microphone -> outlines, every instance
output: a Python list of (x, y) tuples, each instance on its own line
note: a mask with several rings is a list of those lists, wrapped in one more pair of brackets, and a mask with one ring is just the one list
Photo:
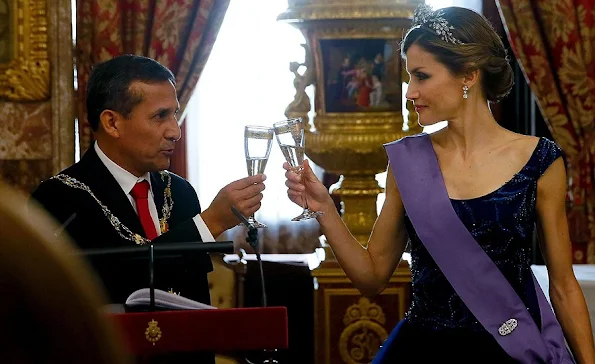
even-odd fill
[(249, 222), (245, 216), (234, 206), (232, 206), (231, 209), (234, 214), (239, 218), (242, 224), (246, 226), (249, 230), (248, 232), (248, 236), (246, 240), (249, 244), (255, 251), (258, 255), (258, 232), (257, 228), (255, 228), (253, 224)]
[(265, 286), (263, 268), (261, 257), (259, 252), (258, 241), (258, 229), (254, 227), (240, 211), (234, 206), (232, 206), (231, 210), (249, 230), (246, 240), (250, 246), (254, 249), (257, 260), (259, 265), (262, 295), (262, 306), (267, 308), (267, 300)]
[(74, 213), (68, 217), (62, 225), (54, 231), (53, 235), (57, 238), (60, 237), (65, 230), (69, 225), (76, 217), (76, 212)]

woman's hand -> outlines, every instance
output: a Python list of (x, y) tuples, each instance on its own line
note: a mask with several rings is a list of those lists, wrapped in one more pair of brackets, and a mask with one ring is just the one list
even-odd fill
[(305, 206), (304, 198), (307, 199), (308, 208), (313, 211), (328, 212), (335, 208), (334, 202), (330, 196), (327, 189), (316, 176), (309, 165), (309, 161), (305, 160), (303, 164), (303, 169), (300, 175), (292, 170), (291, 167), (286, 161), (283, 166), (286, 171), (285, 175), (287, 180), (285, 184), (288, 188), (287, 192), (289, 199), (301, 207)]

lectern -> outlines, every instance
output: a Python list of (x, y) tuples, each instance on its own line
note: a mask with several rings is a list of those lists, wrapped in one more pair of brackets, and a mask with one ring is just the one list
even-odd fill
[(116, 255), (120, 258), (129, 256), (134, 259), (147, 259), (148, 265), (147, 273), (150, 291), (150, 303), (147, 312), (121, 313), (112, 313), (108, 314), (125, 341), (125, 346), (131, 354), (146, 357), (159, 354), (183, 352), (209, 351), (220, 352), (237, 352), (284, 349), (288, 346), (287, 312), (285, 307), (240, 308), (205, 310), (186, 310), (156, 311), (154, 297), (154, 261), (160, 259), (160, 255), (180, 254), (186, 252), (214, 252), (229, 253), (233, 252), (233, 242), (210, 243), (191, 242), (186, 243), (156, 244), (130, 247), (84, 250), (82, 254), (93, 260), (94, 256), (104, 258), (109, 255)]

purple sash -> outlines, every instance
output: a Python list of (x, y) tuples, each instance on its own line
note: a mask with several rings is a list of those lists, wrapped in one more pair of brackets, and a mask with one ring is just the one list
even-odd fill
[(384, 145), (385, 146), (406, 212), (423, 244), (461, 299), (482, 325), (511, 357), (522, 363), (574, 363), (567, 349), (562, 331), (547, 300), (533, 275), (533, 281), (536, 291), (541, 316), (542, 328), (541, 332), (522, 301), (496, 265), (487, 255), (461, 221), (452, 207), (429, 135), (421, 134)]

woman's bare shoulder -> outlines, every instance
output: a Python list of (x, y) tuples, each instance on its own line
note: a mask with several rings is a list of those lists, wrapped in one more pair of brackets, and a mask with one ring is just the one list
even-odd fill
[(506, 140), (505, 144), (507, 145), (506, 154), (513, 158), (515, 157), (519, 159), (524, 160), (528, 159), (533, 153), (537, 147), (539, 142), (540, 138), (535, 136), (525, 135), (513, 132), (507, 132)]

